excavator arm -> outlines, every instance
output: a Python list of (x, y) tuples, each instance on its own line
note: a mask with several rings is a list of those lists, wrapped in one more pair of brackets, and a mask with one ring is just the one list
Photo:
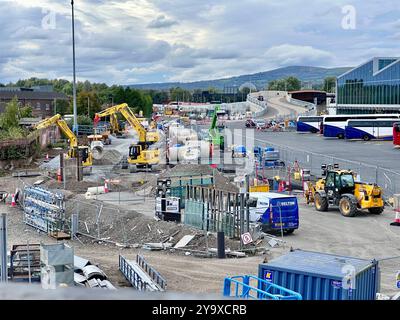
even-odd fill
[(145, 129), (133, 113), (126, 103), (122, 104), (110, 107), (101, 112), (96, 114), (95, 118), (95, 122), (96, 121), (102, 117), (109, 116), (114, 116), (117, 112), (121, 113), (128, 122), (132, 128), (133, 128), (138, 132), (139, 138), (139, 142), (144, 144), (145, 142), (146, 144), (146, 131)]
[(216, 129), (218, 117), (217, 115), (217, 111), (221, 110), (220, 109), (219, 105), (218, 107), (217, 105), (214, 110), (214, 112), (211, 123), (210, 130)]
[(75, 135), (68, 126), (65, 120), (63, 120), (60, 114), (58, 114), (50, 118), (46, 119), (45, 119), (38, 123), (35, 127), (37, 129), (41, 129), (49, 127), (53, 125), (57, 125), (64, 134), (69, 140), (70, 144), (70, 148), (74, 148), (74, 147), (78, 146), (78, 141), (76, 136)]
[(114, 115), (110, 115), (110, 119), (111, 129), (113, 133), (119, 133), (120, 131), (118, 119), (116, 114), (112, 114)]

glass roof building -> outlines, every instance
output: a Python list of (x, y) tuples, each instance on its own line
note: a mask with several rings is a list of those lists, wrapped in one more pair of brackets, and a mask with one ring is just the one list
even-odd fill
[(400, 58), (394, 58), (382, 57), (380, 58), (374, 58), (367, 62), (345, 73), (337, 78), (336, 114), (342, 114), (375, 113), (400, 113)]

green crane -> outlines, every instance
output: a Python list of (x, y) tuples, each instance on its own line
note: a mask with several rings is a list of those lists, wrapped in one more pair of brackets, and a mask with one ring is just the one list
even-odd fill
[(217, 123), (218, 118), (217, 113), (220, 109), (220, 105), (217, 105), (214, 110), (214, 112), (209, 130), (209, 139), (211, 143), (215, 146), (215, 145), (219, 146), (220, 150), (224, 150), (224, 137), (221, 133), (221, 128), (218, 128)]

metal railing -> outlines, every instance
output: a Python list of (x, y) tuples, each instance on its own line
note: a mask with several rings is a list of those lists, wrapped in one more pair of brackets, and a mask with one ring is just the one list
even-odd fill
[[(273, 300), (302, 300), (302, 296), (298, 293), (262, 279), (249, 275), (243, 276), (236, 276), (229, 278), (225, 278), (224, 283), (223, 295), (226, 297), (234, 297), (244, 299)], [(251, 280), (256, 282), (257, 287), (251, 285)]]
[(139, 274), (136, 272), (132, 266), (123, 256), (119, 255), (119, 269), (132, 286), (137, 290), (142, 291), (146, 291), (147, 289), (147, 283), (143, 281)]
[(298, 149), (282, 145), (262, 139), (255, 139), (255, 144), (261, 147), (274, 147), (275, 149), (280, 151), (280, 160), (284, 161), (286, 164), (292, 167), (296, 164), (302, 169), (309, 169), (312, 176), (321, 177), (321, 164), (339, 164), (339, 167), (343, 169), (351, 170), (357, 174), (361, 181), (368, 183), (374, 183), (383, 188), (385, 198), (393, 196), (395, 194), (400, 193), (400, 171), (396, 171), (392, 169), (381, 167), (380, 166), (341, 158)]
[(153, 280), (162, 290), (166, 290), (166, 288), (167, 284), (165, 279), (160, 275), (158, 271), (157, 271), (146, 262), (143, 256), (139, 255), (137, 255), (137, 256), (136, 262)]

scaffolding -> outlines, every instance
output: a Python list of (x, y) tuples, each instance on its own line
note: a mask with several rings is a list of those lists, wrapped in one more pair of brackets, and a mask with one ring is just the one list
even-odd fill
[(67, 235), (64, 232), (66, 226), (65, 211), (65, 206), (64, 195), (41, 187), (35, 187), (29, 186), (24, 188), (23, 193), (23, 200), (24, 222), (34, 228), (51, 236), (58, 237), (59, 234)]

